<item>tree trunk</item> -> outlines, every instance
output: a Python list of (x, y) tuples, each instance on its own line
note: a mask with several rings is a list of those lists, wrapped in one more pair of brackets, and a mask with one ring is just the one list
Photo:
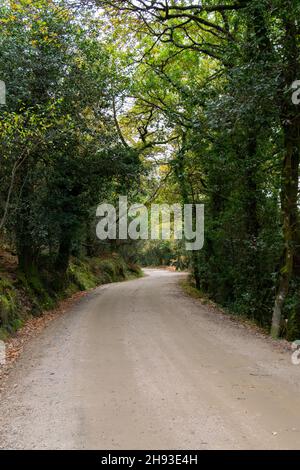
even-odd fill
[(286, 126), (285, 131), (285, 143), (286, 153), (282, 173), (282, 180), (281, 203), (283, 223), (284, 251), (282, 265), (280, 271), (279, 283), (274, 306), (271, 333), (273, 337), (279, 337), (283, 305), (288, 294), (290, 282), (294, 273), (296, 253), (299, 251), (298, 240), (298, 215), (297, 200), (298, 188), (299, 170), (300, 120), (298, 118), (294, 125)]
[(68, 269), (71, 252), (71, 248), (72, 242), (71, 237), (67, 235), (69, 234), (64, 234), (60, 242), (58, 254), (56, 260), (55, 266), (59, 273), (64, 275)]
[(28, 244), (21, 244), (17, 247), (18, 261), (18, 266), (20, 270), (21, 271), (26, 274), (28, 274), (32, 273), (36, 266), (36, 257), (33, 248)]
[(295, 271), (295, 261), (299, 253), (299, 225), (297, 201), (298, 196), (299, 176), (300, 124), (299, 110), (292, 102), (291, 96), (285, 96), (286, 90), (290, 89), (292, 82), (297, 78), (300, 71), (298, 63), (299, 59), (299, 53), (297, 43), (297, 31), (296, 20), (288, 19), (285, 25), (285, 51), (286, 65), (283, 74), (282, 80), (280, 108), (281, 108), (281, 119), (284, 137), (285, 154), (282, 171), (281, 204), (284, 243), (284, 250), (280, 272), (278, 286), (273, 311), (271, 334), (274, 337), (278, 337), (280, 333), (280, 328), (282, 316), (282, 310), (288, 293), (291, 280)]
[[(186, 136), (187, 135), (183, 134), (182, 141), (182, 146), (180, 150), (177, 155), (175, 170), (176, 175), (178, 180), (181, 192), (181, 196), (183, 204), (188, 204), (195, 203), (195, 200), (191, 201), (190, 194), (190, 188), (189, 183), (186, 176), (185, 161), (185, 150)], [(198, 251), (193, 250), (190, 256), (195, 284), (196, 288), (200, 290), (201, 285), (201, 281), (199, 269), (199, 260)], [(195, 209), (193, 212), (193, 219), (195, 215)]]

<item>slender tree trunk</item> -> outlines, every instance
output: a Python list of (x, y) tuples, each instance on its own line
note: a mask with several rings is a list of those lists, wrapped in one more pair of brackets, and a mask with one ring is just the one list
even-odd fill
[(280, 329), (282, 318), (282, 312), (285, 301), (288, 294), (290, 285), (295, 269), (295, 261), (299, 253), (299, 219), (297, 203), (299, 182), (300, 142), (300, 120), (299, 111), (296, 106), (292, 103), (291, 96), (285, 96), (286, 90), (290, 89), (292, 82), (297, 79), (300, 72), (299, 67), (299, 51), (297, 45), (297, 31), (296, 20), (288, 19), (285, 25), (285, 55), (286, 61), (281, 90), (282, 95), (280, 103), (281, 105), (281, 117), (284, 139), (285, 154), (284, 158), (282, 171), (281, 204), (284, 242), (284, 250), (273, 311), (271, 334), (274, 337), (278, 337), (280, 333)]
[[(15, 227), (16, 247), (18, 258), (18, 268), (29, 277), (36, 269), (38, 257), (38, 251), (34, 238), (33, 240), (31, 223), (32, 217), (32, 210), (31, 206), (33, 191), (32, 183), (25, 178), (21, 175), (19, 175), (18, 187), (22, 185), (22, 197), (18, 211), (18, 216), (16, 219)], [(27, 166), (25, 173), (26, 175), (29, 170)]]
[(285, 131), (285, 146), (286, 152), (283, 166), (282, 177), (281, 203), (283, 223), (284, 251), (280, 273), (279, 282), (274, 305), (272, 323), (271, 333), (273, 337), (279, 337), (283, 305), (288, 294), (290, 282), (294, 274), (295, 260), (299, 246), (297, 245), (299, 233), (298, 230), (298, 212), (297, 201), (299, 173), (299, 157), (300, 135), (300, 121), (299, 117), (293, 126), (286, 126)]
[[(187, 135), (183, 134), (182, 143), (182, 147), (177, 155), (176, 165), (175, 170), (178, 182), (179, 182), (181, 192), (181, 196), (183, 204), (190, 204), (195, 202), (190, 200), (190, 190), (189, 183), (186, 176), (185, 159), (185, 150), (186, 136)], [(196, 288), (200, 290), (201, 285), (201, 281), (199, 267), (199, 260), (198, 251), (194, 250), (190, 256), (195, 284)]]
[(257, 138), (259, 134), (258, 126), (254, 123), (251, 127), (252, 130), (248, 136), (247, 155), (250, 160), (250, 168), (248, 164), (246, 171), (246, 179), (245, 190), (246, 194), (245, 209), (245, 213), (247, 218), (246, 223), (246, 229), (250, 238), (254, 243), (260, 232), (260, 223), (258, 217), (258, 191), (259, 189), (257, 183), (257, 167), (252, 165), (252, 161), (256, 161), (255, 160), (257, 149)]
[(23, 151), (19, 157), (14, 164), (12, 170), (10, 179), (10, 183), (6, 199), (3, 215), (0, 221), (0, 230), (1, 232), (7, 220), (8, 213), (9, 211), (9, 207), (13, 190), (15, 182), (16, 173), (17, 171), (24, 161), (27, 155), (26, 154), (26, 150), (23, 150)]

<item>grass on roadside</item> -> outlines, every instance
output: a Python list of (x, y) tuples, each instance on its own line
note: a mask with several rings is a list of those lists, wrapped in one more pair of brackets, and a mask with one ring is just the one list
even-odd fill
[(39, 270), (34, 270), (26, 275), (15, 268), (10, 270), (0, 268), (0, 340), (5, 340), (23, 326), (24, 322), (32, 316), (40, 316), (46, 311), (54, 309), (60, 301), (67, 298), (80, 291), (87, 291), (103, 284), (127, 280), (143, 276), (142, 270), (138, 266), (127, 263), (119, 254), (113, 254), (92, 258), (72, 259), (66, 276), (62, 279), (50, 268)]

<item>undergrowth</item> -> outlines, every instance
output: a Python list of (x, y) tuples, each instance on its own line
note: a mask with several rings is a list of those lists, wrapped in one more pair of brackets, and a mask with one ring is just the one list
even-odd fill
[(134, 278), (143, 276), (139, 266), (127, 264), (121, 256), (114, 254), (100, 258), (89, 258), (81, 259), (73, 258), (66, 275), (62, 278), (45, 264), (45, 269), (34, 269), (27, 273), (17, 271), (13, 276), (4, 270), (0, 270), (0, 340), (5, 339), (21, 327), (28, 316), (40, 316), (45, 311), (55, 308), (59, 301), (70, 296), (78, 291), (86, 291), (100, 285)]

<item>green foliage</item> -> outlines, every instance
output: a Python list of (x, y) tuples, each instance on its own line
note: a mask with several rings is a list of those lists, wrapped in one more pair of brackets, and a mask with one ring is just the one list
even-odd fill
[(189, 264), (189, 259), (182, 246), (182, 243), (172, 241), (164, 240), (152, 241), (150, 240), (141, 244), (139, 250), (137, 257), (137, 262), (143, 266), (173, 266), (179, 270), (184, 270), (188, 268)]
[[(7, 106), (0, 107), (0, 140), (2, 150), (0, 160), (0, 235), (17, 252), (19, 263), (19, 280), (34, 299), (37, 312), (50, 305), (64, 289), (89, 288), (100, 282), (117, 280), (127, 275), (127, 267), (118, 259), (105, 258), (104, 253), (120, 252), (132, 265), (138, 261), (146, 265), (176, 265), (179, 269), (191, 267), (197, 289), (232, 311), (263, 326), (292, 339), (300, 335), (299, 316), (300, 237), (299, 208), (300, 112), (291, 102), (291, 83), (300, 78), (299, 7), (297, 1), (259, 0), (221, 3), (118, 1), (96, 1), (103, 9), (96, 15), (84, 8), (71, 9), (68, 2), (17, 0), (0, 6), (0, 79), (7, 83)], [(200, 253), (185, 253), (183, 245), (170, 242), (153, 242), (137, 244), (97, 243), (95, 239), (95, 209), (102, 200), (116, 204), (119, 194), (127, 194), (131, 202), (205, 203), (205, 247)], [(3, 321), (14, 316), (14, 300), (6, 290), (1, 303)]]
[(4, 330), (13, 331), (18, 323), (18, 316), (19, 300), (15, 289), (13, 284), (10, 280), (0, 276), (0, 329), (4, 331)]
[(123, 280), (127, 278), (128, 268), (123, 258), (117, 255), (111, 255), (104, 258), (87, 258), (82, 260), (74, 259), (70, 264), (67, 275), (71, 283), (73, 283), (81, 290), (87, 290), (95, 287), (98, 285), (105, 283), (109, 283)]
[[(97, 205), (103, 201), (116, 202), (119, 192), (130, 194), (136, 190), (141, 169), (140, 157), (136, 149), (125, 145), (116, 129), (113, 103), (119, 99), (128, 83), (114, 65), (111, 45), (98, 30), (104, 31), (106, 25), (91, 12), (71, 7), (68, 1), (30, 0), (16, 0), (0, 5), (0, 79), (5, 81), (7, 90), (6, 105), (0, 107), (0, 142), (1, 146), (0, 167), (0, 238), (18, 258), (16, 278), (10, 286), (0, 284), (0, 329), (12, 332), (26, 314), (40, 315), (44, 310), (53, 308), (59, 299), (80, 289), (84, 291), (104, 282), (124, 279), (127, 275), (127, 266), (121, 258), (110, 259), (111, 246), (101, 246), (95, 235)], [(108, 260), (103, 260), (103, 252), (108, 253)], [(3, 273), (8, 268), (4, 264)]]
[(55, 267), (62, 274), (67, 272), (71, 255), (84, 255), (88, 244), (92, 252), (94, 241), (90, 242), (91, 225), (95, 223), (95, 207), (105, 199), (114, 202), (119, 191), (131, 192), (135, 190), (140, 170), (140, 160), (137, 152), (123, 144), (116, 130), (112, 110), (117, 91), (112, 86), (112, 80), (118, 80), (117, 72), (112, 69), (109, 45), (100, 40), (98, 30), (104, 25), (87, 12), (82, 17), (74, 12), (63, 2), (20, 0), (0, 8), (0, 23), (2, 30), (0, 41), (0, 76), (7, 84), (7, 105), (0, 108), (0, 140), (2, 147), (0, 171), (1, 184), (0, 195), (0, 229), (7, 240), (16, 248), (20, 269), (26, 276), (32, 289), (39, 290), (35, 271), (40, 271), (41, 261), (45, 255), (55, 260)]
[[(291, 99), (291, 84), (300, 77), (299, 2), (292, 0), (286, 2), (266, 0), (257, 0), (237, 2), (167, 2), (122, 1), (98, 2), (105, 8), (113, 26), (124, 34), (133, 35), (136, 55), (140, 58), (135, 75), (133, 90), (136, 100), (129, 122), (134, 122), (138, 115), (142, 130), (148, 125), (167, 142), (165, 162), (154, 169), (154, 178), (162, 180), (167, 168), (168, 176), (155, 198), (170, 202), (180, 199), (181, 203), (205, 203), (205, 245), (201, 253), (188, 254), (197, 288), (205, 292), (216, 301), (240, 316), (244, 316), (267, 328), (273, 325), (275, 336), (280, 333), (291, 339), (299, 337), (299, 290), (300, 260), (299, 181), (300, 144), (300, 112)], [(170, 261), (170, 246), (158, 243), (144, 247), (140, 259), (146, 264), (164, 264)], [(156, 147), (157, 165), (162, 159), (163, 150)], [(121, 14), (125, 20), (124, 25), (119, 26)]]
[(57, 273), (53, 275), (53, 267), (49, 262), (48, 267), (25, 274), (19, 271), (15, 281), (11, 281), (7, 278), (1, 277), (0, 282), (0, 339), (5, 339), (8, 334), (12, 334), (23, 325), (28, 315), (40, 316), (44, 311), (54, 309), (59, 301), (71, 295), (79, 290), (84, 291), (92, 289), (103, 284), (139, 277), (142, 275), (141, 271), (137, 266), (130, 264), (129, 266), (122, 257), (116, 254), (111, 255), (107, 255), (103, 258), (98, 257), (90, 258), (72, 258), (67, 273), (63, 278), (59, 279)]

